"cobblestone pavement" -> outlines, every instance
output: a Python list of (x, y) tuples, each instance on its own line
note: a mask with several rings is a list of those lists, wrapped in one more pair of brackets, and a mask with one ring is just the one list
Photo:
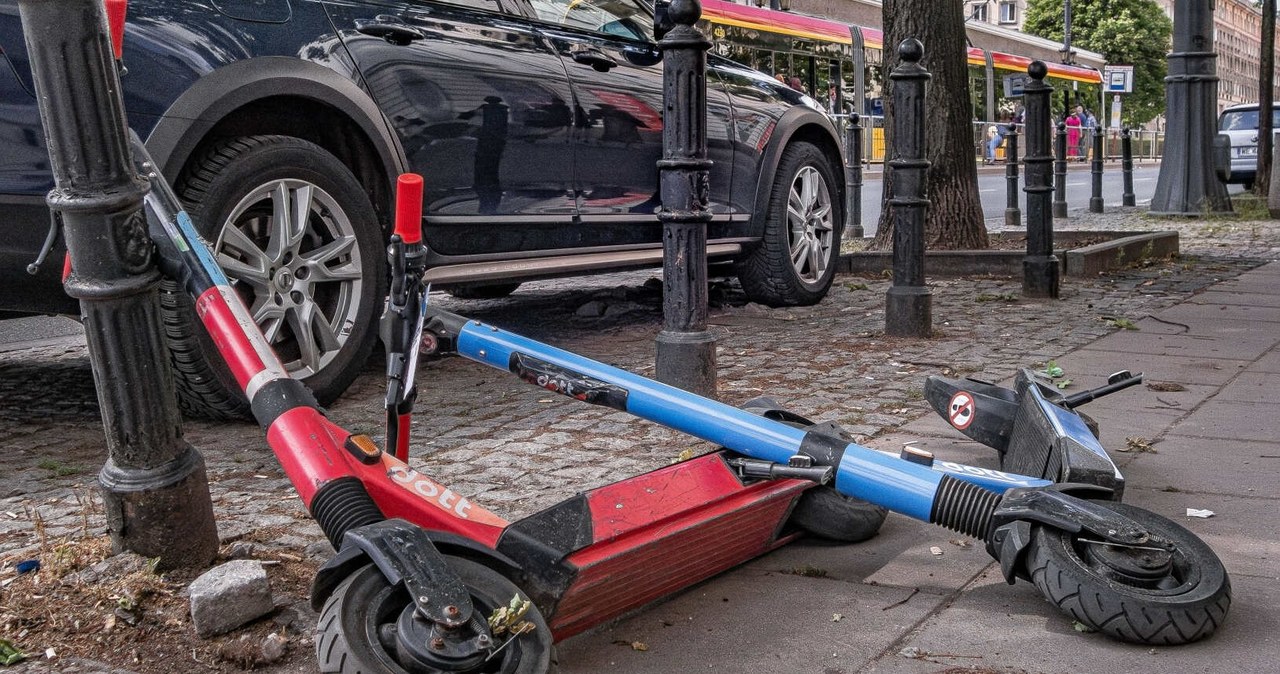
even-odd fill
[[(1018, 278), (931, 279), (935, 339), (889, 339), (882, 335), (886, 279), (840, 276), (827, 300), (815, 307), (775, 310), (747, 303), (735, 285), (717, 284), (710, 324), (718, 340), (720, 398), (733, 405), (766, 393), (796, 412), (821, 421), (835, 421), (867, 439), (929, 412), (920, 392), (925, 375), (949, 370), (1001, 381), (1020, 367), (1037, 365), (1179, 301), (1207, 285), (1278, 257), (1280, 222), (1162, 221), (1128, 211), (1103, 216), (1080, 214), (1058, 229), (1179, 229), (1183, 258), (1088, 280), (1064, 279), (1060, 301), (1022, 299)], [(533, 513), (576, 492), (669, 463), (685, 449), (706, 447), (671, 431), (609, 409), (574, 403), (460, 358), (432, 359), (421, 367), (412, 465), (511, 520)], [(0, 581), (45, 539), (99, 535), (104, 529), (101, 504), (92, 487), (105, 452), (87, 353), (81, 339), (69, 338), (0, 352), (0, 445), (6, 457), (0, 472)], [(651, 271), (530, 284), (503, 301), (461, 302), (436, 293), (431, 297), (450, 309), (642, 374), (652, 374), (654, 336), (661, 325), (660, 296)], [(328, 552), (318, 529), (308, 518), (254, 425), (187, 421), (186, 438), (204, 452), (223, 542), (271, 529), (275, 545), (320, 559)], [(375, 357), (367, 372), (329, 412), (339, 424), (379, 436), (383, 384)]]

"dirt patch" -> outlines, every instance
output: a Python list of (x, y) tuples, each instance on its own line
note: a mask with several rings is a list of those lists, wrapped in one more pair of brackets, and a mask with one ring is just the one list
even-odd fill
[[(272, 614), (232, 633), (205, 640), (196, 636), (190, 622), (189, 603), (183, 592), (195, 575), (189, 572), (156, 573), (150, 560), (130, 554), (112, 556), (109, 537), (102, 536), (42, 542), (38, 553), (29, 557), (40, 560), (39, 570), (18, 574), (19, 559), (0, 559), (0, 638), (6, 639), (28, 657), (16, 670), (42, 671), (41, 664), (61, 672), (60, 663), (86, 660), (143, 674), (172, 674), (176, 665), (186, 671), (206, 672), (273, 671), (307, 671), (315, 665), (310, 636), (315, 617), (293, 605), (306, 596), (317, 564), (285, 550), (255, 547), (255, 558), (265, 563), (278, 608)], [(261, 646), (272, 632), (285, 639), (285, 655), (270, 663), (265, 662)], [(228, 545), (217, 562), (226, 561)]]

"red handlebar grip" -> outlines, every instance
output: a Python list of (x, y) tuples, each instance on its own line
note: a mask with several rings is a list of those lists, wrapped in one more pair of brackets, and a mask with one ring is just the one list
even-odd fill
[(122, 60), (123, 44), (127, 6), (127, 0), (104, 0), (105, 8), (110, 30), (110, 35), (115, 59)]
[(412, 173), (406, 173), (399, 176), (397, 187), (397, 199), (395, 231), (407, 245), (421, 243), (422, 237), (421, 227), (423, 191), (423, 180), (420, 175)]

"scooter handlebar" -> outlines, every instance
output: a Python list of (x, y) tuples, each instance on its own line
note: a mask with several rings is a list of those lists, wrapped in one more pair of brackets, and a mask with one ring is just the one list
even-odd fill
[(422, 240), (422, 217), (423, 179), (420, 175), (412, 173), (407, 173), (400, 175), (397, 183), (395, 232), (405, 244), (419, 244)]

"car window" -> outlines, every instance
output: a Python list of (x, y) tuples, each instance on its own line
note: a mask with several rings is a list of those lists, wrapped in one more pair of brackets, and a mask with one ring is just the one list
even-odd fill
[[(1259, 110), (1235, 110), (1222, 113), (1220, 121), (1220, 131), (1234, 131), (1255, 130), (1259, 128)], [(1280, 107), (1273, 110), (1273, 129), (1280, 129)]]
[(534, 14), (540, 20), (565, 26), (641, 41), (649, 41), (653, 33), (652, 17), (646, 7), (636, 0), (528, 0)]

